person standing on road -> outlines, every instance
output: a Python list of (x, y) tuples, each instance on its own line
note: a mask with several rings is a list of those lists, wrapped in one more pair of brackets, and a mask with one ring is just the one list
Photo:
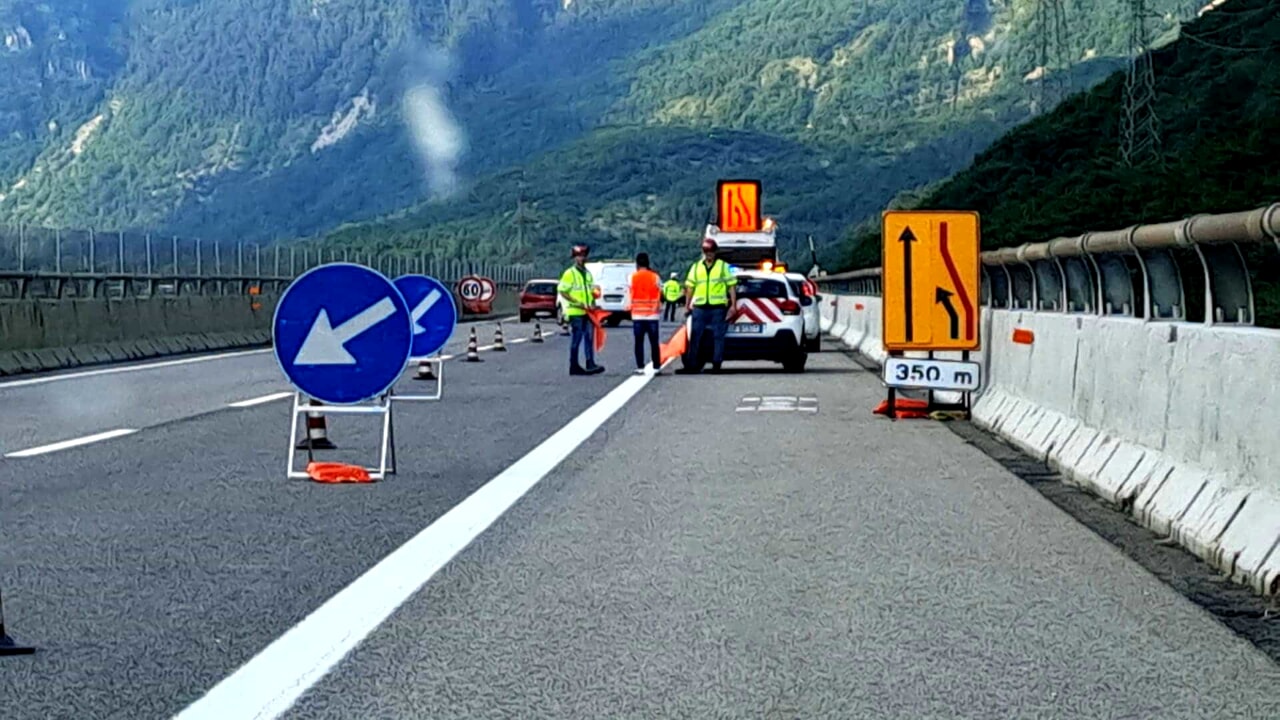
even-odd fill
[(636, 375), (645, 373), (644, 348), (646, 336), (649, 344), (652, 365), (655, 374), (660, 373), (661, 367), (661, 355), (659, 339), (660, 307), (662, 293), (660, 276), (650, 268), (649, 255), (641, 251), (635, 258), (637, 269), (630, 277), (630, 293), (631, 305), (630, 312), (633, 328)]
[(682, 293), (682, 289), (677, 278), (677, 273), (672, 272), (663, 287), (663, 292), (665, 303), (663, 321), (675, 321), (677, 318), (677, 309), (680, 303)]
[(720, 372), (727, 325), (736, 305), (736, 280), (727, 263), (717, 257), (718, 247), (714, 240), (707, 238), (702, 243), (703, 258), (693, 264), (687, 275), (685, 285), (688, 290), (686, 311), (692, 314), (692, 329), (687, 341), (688, 351), (695, 364), (691, 367), (676, 371), (682, 374), (694, 374), (701, 371), (697, 361), (704, 332), (710, 327), (713, 333), (712, 372)]
[[(587, 311), (595, 305), (593, 278), (585, 266), (590, 250), (584, 245), (575, 245), (572, 250), (573, 263), (561, 276), (558, 287), (559, 294), (567, 302), (563, 312), (571, 327), (570, 360), (570, 375), (592, 375), (604, 372), (605, 368), (595, 363), (594, 328)], [(582, 345), (586, 364), (585, 369), (578, 361), (578, 347)]]

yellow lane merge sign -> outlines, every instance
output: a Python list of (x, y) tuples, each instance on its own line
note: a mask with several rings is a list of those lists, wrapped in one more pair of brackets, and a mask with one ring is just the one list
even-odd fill
[(978, 213), (970, 211), (885, 211), (882, 216), (883, 345), (889, 351), (922, 350), (976, 350), (979, 346), (980, 223)]

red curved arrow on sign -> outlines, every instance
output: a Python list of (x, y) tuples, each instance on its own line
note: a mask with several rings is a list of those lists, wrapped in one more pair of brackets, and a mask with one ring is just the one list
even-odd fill
[(948, 241), (948, 223), (940, 221), (939, 228), (940, 250), (951, 280), (955, 288), (965, 312), (965, 340), (972, 340), (974, 333), (973, 325), (974, 311), (972, 303), (962, 282), (954, 262), (949, 252)]

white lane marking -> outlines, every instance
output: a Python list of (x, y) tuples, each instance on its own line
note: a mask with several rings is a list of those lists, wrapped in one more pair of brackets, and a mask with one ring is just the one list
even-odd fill
[(280, 392), (236, 402), (229, 403), (228, 406), (234, 408), (245, 408), (267, 403), (293, 396), (294, 392), (285, 392)]
[(21, 458), (34, 456), (76, 447), (127, 435), (137, 432), (137, 429), (118, 429), (91, 435), (9, 453), (4, 456), (8, 458)]
[(110, 367), (92, 370), (50, 376), (0, 382), (0, 389), (20, 387), (105, 375), (141, 371), (210, 361), (272, 352), (271, 348), (256, 350), (240, 351), (166, 361), (122, 367)]
[(629, 377), (572, 421), (359, 577), (179, 714), (174, 720), (273, 719), (279, 717), (471, 542), (480, 535), (653, 379), (653, 374)]

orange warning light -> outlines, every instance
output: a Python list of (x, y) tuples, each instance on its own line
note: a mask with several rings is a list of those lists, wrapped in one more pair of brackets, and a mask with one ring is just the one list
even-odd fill
[(718, 209), (718, 226), (722, 232), (758, 232), (762, 225), (760, 201), (761, 191), (761, 183), (757, 180), (722, 180), (717, 185)]
[(1034, 332), (1030, 330), (1022, 328), (1015, 328), (1012, 335), (1012, 342), (1019, 344), (1024, 344), (1029, 345), (1034, 343)]
[(248, 290), (248, 295), (255, 296), (260, 294), (260, 288), (257, 286), (251, 286)]

